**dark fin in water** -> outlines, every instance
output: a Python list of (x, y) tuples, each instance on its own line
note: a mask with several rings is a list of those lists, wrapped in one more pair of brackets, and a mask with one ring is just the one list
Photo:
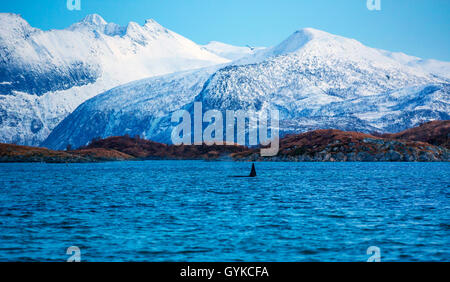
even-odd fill
[(249, 177), (256, 177), (256, 172), (254, 163), (252, 163), (252, 166), (251, 171)]
[(252, 167), (251, 170), (250, 175), (246, 176), (230, 176), (233, 177), (242, 177), (240, 178), (244, 177), (242, 178), (252, 177), (256, 177), (256, 171), (254, 163), (252, 163)]

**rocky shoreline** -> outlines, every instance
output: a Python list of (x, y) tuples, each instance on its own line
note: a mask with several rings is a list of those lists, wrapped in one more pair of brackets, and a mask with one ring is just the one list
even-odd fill
[(450, 161), (450, 145), (449, 141), (450, 131), (450, 121), (432, 121), (423, 124), (417, 127), (393, 134), (366, 134), (358, 132), (344, 131), (331, 129), (310, 131), (305, 133), (289, 135), (280, 140), (280, 149), (278, 155), (273, 157), (261, 157), (256, 149), (233, 155), (234, 160), (263, 161), (344, 161), (364, 161), (368, 162), (383, 161), (423, 162), (446, 161)]
[(450, 152), (448, 149), (419, 142), (405, 142), (394, 140), (388, 140), (369, 138), (364, 138), (359, 143), (351, 142), (342, 142), (338, 140), (322, 148), (318, 147), (309, 149), (304, 147), (296, 147), (286, 148), (276, 156), (272, 157), (261, 157), (258, 152), (234, 155), (233, 160), (254, 161), (279, 161), (302, 162), (308, 161), (315, 162), (321, 161), (338, 162), (352, 161), (367, 162), (383, 161), (390, 162), (394, 161), (415, 162), (450, 161)]
[(259, 153), (261, 148), (249, 148), (237, 145), (230, 146), (184, 145), (178, 146), (159, 143), (137, 137), (119, 136), (93, 140), (89, 145), (81, 147), (76, 150), (56, 151), (51, 149), (8, 144), (0, 144), (0, 162), (33, 162), (66, 163), (94, 162), (136, 160), (218, 160), (250, 161), (327, 162), (342, 162), (346, 161), (367, 162), (383, 161), (390, 162), (433, 162), (442, 161), (446, 162), (450, 160), (450, 121), (432, 121), (417, 127), (394, 134), (369, 134), (331, 129), (316, 130), (298, 134), (288, 135), (280, 139), (280, 148), (278, 154), (272, 157), (262, 157)]
[(89, 149), (85, 150), (61, 151), (50, 150), (46, 148), (33, 147), (10, 144), (4, 144), (0, 143), (0, 162), (7, 163), (30, 162), (61, 163), (84, 163), (95, 162), (116, 161), (131, 160), (133, 157), (117, 151), (99, 148), (94, 150)]

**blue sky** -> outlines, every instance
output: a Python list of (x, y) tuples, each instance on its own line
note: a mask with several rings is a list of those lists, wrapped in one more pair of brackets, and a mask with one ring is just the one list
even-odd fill
[(2, 0), (0, 12), (20, 13), (32, 26), (44, 29), (63, 28), (91, 13), (99, 13), (106, 21), (126, 25), (130, 20), (143, 24), (145, 19), (152, 18), (164, 26), (200, 44), (204, 44), (212, 40), (238, 45), (267, 46), (276, 45), (296, 30), (305, 27), (312, 27), (340, 35), (356, 39), (369, 46), (394, 51), (401, 51), (414, 56), (450, 61), (450, 0), (381, 0), (381, 11), (368, 11), (365, 0), (207, 0), (81, 0), (81, 11), (69, 11), (66, 7), (66, 0)]

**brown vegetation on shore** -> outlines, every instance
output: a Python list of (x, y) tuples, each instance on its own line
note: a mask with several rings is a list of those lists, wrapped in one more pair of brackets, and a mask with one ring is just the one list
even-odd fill
[(261, 157), (259, 154), (260, 148), (249, 148), (237, 145), (230, 146), (214, 145), (183, 145), (179, 146), (163, 144), (138, 137), (120, 136), (109, 137), (104, 139), (94, 139), (89, 145), (73, 150), (59, 151), (42, 148), (0, 143), (0, 162), (90, 162), (151, 159), (193, 159), (214, 160), (227, 159), (255, 161), (404, 161), (448, 161), (450, 157), (449, 137), (450, 133), (450, 121), (432, 121), (417, 127), (393, 134), (369, 134), (331, 129), (316, 130), (298, 134), (291, 134), (280, 139), (280, 149), (277, 155), (273, 157)]

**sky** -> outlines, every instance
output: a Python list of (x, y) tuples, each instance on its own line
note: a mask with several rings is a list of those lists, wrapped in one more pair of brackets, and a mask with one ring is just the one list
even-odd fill
[(102, 16), (106, 21), (124, 25), (131, 21), (143, 24), (146, 19), (152, 18), (164, 26), (200, 44), (205, 44), (213, 40), (235, 45), (266, 46), (276, 45), (297, 30), (306, 27), (311, 27), (358, 40), (368, 46), (393, 51), (398, 51), (423, 58), (450, 61), (450, 0), (380, 0), (382, 10), (368, 10), (365, 0), (184, 0), (80, 0), (81, 11), (67, 9), (67, 0), (0, 0), (0, 12), (18, 13), (33, 26), (44, 30), (65, 28), (89, 14), (96, 13)]

